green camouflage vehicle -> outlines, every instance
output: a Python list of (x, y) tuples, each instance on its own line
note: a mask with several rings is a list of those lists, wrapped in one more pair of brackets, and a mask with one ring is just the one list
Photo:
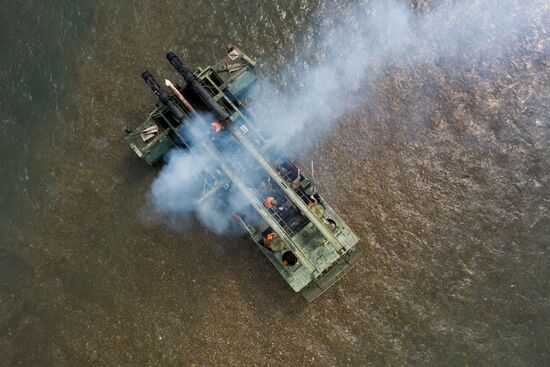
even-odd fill
[(241, 102), (257, 78), (254, 60), (229, 43), (226, 56), (216, 64), (200, 69), (194, 74), (187, 69), (173, 52), (167, 53), (167, 59), (181, 75), (185, 83), (181, 87), (166, 80), (167, 91), (161, 88), (149, 72), (142, 73), (143, 78), (160, 100), (144, 123), (133, 130), (125, 128), (125, 138), (136, 154), (150, 165), (160, 162), (165, 154), (174, 147), (186, 148), (192, 144), (216, 163), (217, 167), (205, 174), (204, 189), (201, 200), (217, 199), (223, 202), (231, 190), (238, 190), (245, 200), (246, 210), (228, 208), (236, 221), (250, 236), (295, 292), (301, 292), (308, 301), (315, 299), (353, 267), (365, 254), (357, 244), (358, 238), (317, 191), (312, 178), (306, 176), (298, 166), (287, 158), (266, 134), (257, 127), (251, 114)]

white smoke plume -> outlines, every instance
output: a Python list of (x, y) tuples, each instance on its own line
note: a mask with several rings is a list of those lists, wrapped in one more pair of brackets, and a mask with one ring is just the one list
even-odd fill
[(229, 227), (229, 217), (218, 214), (220, 210), (215, 200), (208, 200), (202, 203), (198, 201), (203, 192), (204, 182), (204, 174), (215, 168), (213, 162), (204, 154), (197, 154), (192, 150), (174, 149), (167, 154), (165, 165), (154, 182), (151, 191), (151, 198), (156, 209), (162, 214), (181, 216), (183, 223), (187, 222), (189, 215), (194, 213), (201, 222), (217, 233), (221, 233)]
[(317, 24), (318, 36), (305, 47), (307, 51), (298, 58), (304, 62), (292, 66), (288, 77), (301, 87), (294, 93), (284, 95), (266, 82), (259, 83), (252, 98), (252, 108), (258, 116), (258, 121), (267, 130), (279, 130), (283, 142), (291, 139), (305, 129), (321, 131), (330, 129), (333, 122), (355, 106), (361, 101), (360, 88), (368, 83), (375, 83), (394, 67), (411, 68), (440, 61), (450, 65), (466, 59), (499, 57), (516, 43), (520, 37), (531, 32), (532, 17), (546, 18), (546, 24), (550, 23), (550, 2), (529, 0), (466, 0), (448, 2), (423, 11), (415, 10), (404, 2), (386, 1), (361, 2), (342, 11), (335, 20), (332, 16), (323, 15)]
[[(330, 131), (331, 124), (361, 101), (361, 88), (367, 83), (375, 83), (394, 67), (413, 67), (442, 60), (448, 65), (475, 57), (493, 58), (501, 56), (523, 36), (532, 32), (531, 21), (534, 16), (544, 20), (547, 25), (550, 18), (550, 2), (531, 0), (466, 0), (450, 2), (418, 10), (403, 2), (387, 1), (362, 2), (338, 11), (337, 15), (320, 14), (316, 27), (317, 36), (307, 44), (295, 48), (305, 50), (298, 59), (302, 61), (290, 67), (286, 78), (297, 85), (290, 94), (282, 93), (265, 81), (261, 81), (250, 97), (251, 108), (255, 113), (259, 126), (280, 136), (279, 141), (283, 145), (309, 127), (314, 127), (317, 133)], [(197, 200), (203, 189), (201, 173), (215, 168), (215, 163), (199, 151), (193, 149), (189, 152), (175, 150), (169, 154), (166, 164), (153, 184), (151, 199), (158, 213), (194, 215), (208, 228), (217, 233), (225, 232), (230, 226), (232, 219), (214, 199), (200, 204)], [(228, 204), (243, 207), (244, 201), (236, 192)]]
[[(205, 176), (216, 171), (217, 167), (215, 162), (197, 146), (192, 146), (188, 149), (172, 149), (165, 158), (165, 164), (153, 183), (150, 196), (154, 208), (157, 213), (171, 217), (170, 224), (179, 223), (181, 229), (186, 230), (185, 226), (189, 221), (189, 216), (194, 215), (205, 227), (218, 234), (237, 229), (233, 226), (234, 220), (229, 209), (243, 215), (255, 215), (250, 212), (246, 202), (239, 191), (231, 187), (227, 200), (223, 202), (215, 196), (207, 200), (200, 200), (202, 196), (209, 189), (205, 184)], [(202, 117), (200, 121), (194, 121), (198, 124), (213, 120), (210, 115)], [(231, 148), (225, 148), (224, 154), (235, 154)], [(174, 217), (182, 220), (174, 222)], [(209, 178), (210, 184), (213, 179)]]

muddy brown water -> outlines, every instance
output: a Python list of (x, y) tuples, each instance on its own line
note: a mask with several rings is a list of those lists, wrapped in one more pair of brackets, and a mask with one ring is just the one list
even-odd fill
[(278, 80), (279, 73), (313, 35), (315, 13), (346, 4), (312, 0), (243, 2), (109, 1), (25, 1), (5, 3), (2, 10), (0, 173), (0, 366), (150, 365), (155, 366), (217, 365), (303, 365), (307, 366), (462, 365), (542, 366), (550, 364), (549, 265), (550, 223), (550, 56), (548, 28), (541, 26), (534, 36), (524, 38), (503, 57), (389, 70), (381, 80), (362, 89), (365, 103), (336, 122), (336, 128), (323, 139), (308, 139), (308, 153), (295, 154), (301, 162), (316, 161), (316, 177), (322, 191), (360, 237), (368, 257), (315, 303), (308, 305), (288, 287), (252, 243), (245, 238), (211, 235), (196, 222), (183, 232), (155, 223), (143, 212), (148, 191), (157, 171), (141, 163), (122, 141), (122, 126), (142, 121), (154, 100), (138, 76), (146, 68), (158, 75), (173, 74), (162, 56), (172, 48), (193, 67), (216, 61), (229, 39), (260, 59), (261, 74), (285, 89), (293, 81)]

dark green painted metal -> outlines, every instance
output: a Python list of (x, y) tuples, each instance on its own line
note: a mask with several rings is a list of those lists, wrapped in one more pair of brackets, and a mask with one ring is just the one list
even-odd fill
[(365, 255), (363, 248), (357, 247), (354, 251), (343, 256), (341, 260), (336, 264), (327, 272), (316, 279), (304, 290), (302, 294), (309, 303), (319, 296), (346, 274), (352, 268), (359, 263), (359, 262)]

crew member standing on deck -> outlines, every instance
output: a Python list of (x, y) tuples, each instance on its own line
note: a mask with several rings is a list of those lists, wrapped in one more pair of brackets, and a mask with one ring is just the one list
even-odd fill
[(210, 124), (211, 137), (212, 135), (211, 140), (214, 141), (218, 140), (220, 138), (220, 134), (224, 127), (220, 122), (216, 121), (215, 121)]
[(277, 205), (277, 201), (271, 196), (269, 196), (265, 199), (264, 206), (268, 209), (269, 209), (276, 205)]
[(211, 123), (211, 127), (213, 131), (217, 134), (218, 134), (222, 131), (224, 127), (223, 126), (220, 122), (216, 121), (215, 121)]

